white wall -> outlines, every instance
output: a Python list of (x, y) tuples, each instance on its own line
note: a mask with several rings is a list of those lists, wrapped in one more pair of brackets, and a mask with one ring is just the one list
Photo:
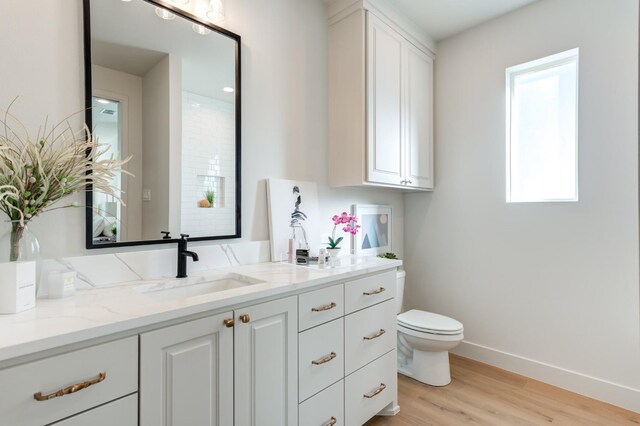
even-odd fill
[(150, 200), (142, 203), (142, 239), (160, 239), (162, 231), (172, 231), (169, 225), (169, 208), (171, 201), (169, 188), (170, 176), (165, 172), (169, 169), (171, 162), (171, 155), (170, 148), (173, 141), (171, 137), (172, 112), (170, 107), (171, 97), (171, 85), (180, 79), (176, 79), (172, 74), (170, 64), (170, 56), (167, 55), (145, 74), (142, 80), (142, 122), (143, 126), (142, 139), (142, 172), (143, 191), (149, 190), (151, 195)]
[[(439, 43), (436, 64), (436, 190), (431, 194), (406, 195), (405, 260), (408, 273), (406, 294), (409, 305), (449, 315), (464, 323), (466, 343), (459, 348), (463, 354), (640, 411), (640, 358), (638, 241), (638, 3), (630, 0), (543, 0)], [(580, 47), (579, 177), (580, 199), (579, 203), (505, 204), (505, 68), (575, 47)]]
[[(388, 204), (394, 206), (394, 249), (402, 255), (403, 223), (403, 199), (400, 193), (386, 190), (334, 189), (328, 187), (327, 140), (327, 25), (323, 2), (319, 0), (235, 0), (226, 2), (228, 27), (243, 37), (242, 66), (243, 88), (242, 133), (243, 148), (242, 167), (242, 222), (243, 240), (267, 240), (269, 235), (268, 227), (265, 177), (313, 180), (318, 181), (321, 211), (327, 222), (326, 233), (331, 231), (330, 217), (336, 212), (348, 209), (354, 202)], [(0, 37), (6, 58), (13, 58), (0, 67), (0, 107), (5, 106), (16, 96), (21, 96), (14, 110), (35, 131), (47, 113), (55, 121), (83, 108), (83, 89), (82, 13), (80, 1), (60, 0), (37, 1), (3, 0), (0, 4)], [(84, 254), (84, 210), (51, 212), (46, 220), (39, 220), (31, 227), (40, 237), (45, 257)]]

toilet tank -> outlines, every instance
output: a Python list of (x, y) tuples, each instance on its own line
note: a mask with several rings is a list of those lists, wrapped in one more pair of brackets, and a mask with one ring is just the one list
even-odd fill
[(406, 272), (403, 270), (398, 270), (396, 276), (397, 280), (396, 299), (397, 309), (397, 314), (402, 313), (403, 304), (404, 288)]

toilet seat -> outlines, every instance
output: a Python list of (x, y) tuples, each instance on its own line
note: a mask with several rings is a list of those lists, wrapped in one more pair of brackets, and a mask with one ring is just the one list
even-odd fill
[(460, 335), (463, 331), (463, 326), (459, 321), (442, 315), (418, 310), (411, 310), (397, 316), (398, 326), (418, 332), (439, 335)]

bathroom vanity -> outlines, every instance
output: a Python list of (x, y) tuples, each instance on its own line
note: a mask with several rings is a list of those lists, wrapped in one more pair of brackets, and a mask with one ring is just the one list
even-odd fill
[(322, 270), (286, 264), (257, 264), (201, 272), (187, 279), (148, 280), (79, 291), (73, 298), (40, 301), (36, 309), (17, 315), (0, 317), (0, 386), (8, 390), (0, 401), (0, 418), (8, 424), (109, 425), (209, 424), (214, 425), (358, 425), (377, 414), (397, 414), (395, 293), (398, 262), (373, 258), (338, 268)]

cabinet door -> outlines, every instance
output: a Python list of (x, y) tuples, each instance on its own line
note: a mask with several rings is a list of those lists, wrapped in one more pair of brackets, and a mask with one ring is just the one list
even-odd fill
[(297, 426), (297, 404), (298, 400), (297, 357), (298, 352), (297, 341), (297, 296), (287, 298), (252, 306), (235, 312), (236, 321), (234, 347), (235, 375), (235, 424), (245, 426)]
[(406, 118), (405, 122), (406, 128), (405, 134), (406, 138), (406, 186), (429, 189), (433, 189), (433, 59), (422, 51), (410, 43), (406, 43), (407, 47), (406, 54)]
[(227, 328), (223, 323), (224, 319), (233, 317), (230, 312), (146, 333), (140, 334), (140, 422), (141, 426), (219, 425), (231, 426), (233, 421), (233, 328)]
[(368, 107), (367, 168), (367, 180), (371, 182), (396, 185), (402, 184), (405, 176), (404, 165), (402, 113), (403, 99), (403, 81), (402, 77), (403, 45), (404, 41), (400, 34), (371, 14), (367, 12), (368, 39), (367, 50), (367, 85)]

